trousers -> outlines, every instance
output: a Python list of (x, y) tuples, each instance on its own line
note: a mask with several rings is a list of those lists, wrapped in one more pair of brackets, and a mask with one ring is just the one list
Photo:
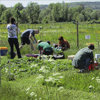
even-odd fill
[(8, 38), (8, 42), (10, 46), (10, 50), (11, 58), (12, 60), (15, 56), (14, 55), (14, 44), (17, 51), (18, 58), (21, 58), (21, 55), (19, 47), (18, 39), (16, 38)]

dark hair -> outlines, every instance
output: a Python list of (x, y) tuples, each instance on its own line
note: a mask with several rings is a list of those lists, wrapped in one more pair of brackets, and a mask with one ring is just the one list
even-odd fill
[(63, 40), (63, 36), (61, 36), (57, 39), (59, 40)]
[(57, 47), (59, 46), (56, 44), (54, 44), (55, 49)]
[(50, 41), (47, 41), (48, 44), (50, 44)]
[(11, 24), (15, 24), (15, 18), (11, 17), (10, 20)]
[(95, 49), (94, 44), (91, 44), (87, 47), (92, 50)]

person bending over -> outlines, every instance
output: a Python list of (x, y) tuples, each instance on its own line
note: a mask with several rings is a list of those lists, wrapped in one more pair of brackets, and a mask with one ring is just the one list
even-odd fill
[(94, 48), (95, 48), (93, 44), (90, 44), (89, 46), (81, 49), (77, 52), (72, 62), (72, 65), (76, 68), (80, 69), (80, 72), (88, 71), (88, 68), (90, 64), (94, 64), (94, 59), (93, 52)]
[(38, 49), (40, 53), (41, 56), (41, 54), (48, 55), (52, 55), (53, 54), (53, 50), (50, 44), (50, 41), (45, 42), (39, 41), (38, 45)]
[(29, 45), (30, 44), (32, 50), (34, 50), (33, 42), (35, 41), (37, 44), (37, 41), (35, 37), (36, 36), (34, 35), (39, 33), (39, 30), (29, 29), (25, 30), (21, 35), (21, 42), (20, 49), (24, 46), (22, 45), (28, 44)]

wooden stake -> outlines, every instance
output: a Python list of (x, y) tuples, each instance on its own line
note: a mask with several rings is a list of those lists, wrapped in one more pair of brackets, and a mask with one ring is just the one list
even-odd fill
[(78, 26), (78, 21), (76, 22), (77, 30), (77, 48), (79, 48), (79, 37)]

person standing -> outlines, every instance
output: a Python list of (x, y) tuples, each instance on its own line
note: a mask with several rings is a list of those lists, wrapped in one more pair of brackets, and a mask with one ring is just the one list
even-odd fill
[(19, 48), (21, 49), (23, 46), (23, 45), (28, 44), (29, 45), (30, 44), (32, 50), (34, 50), (34, 48), (33, 43), (35, 39), (35, 43), (37, 43), (37, 41), (35, 37), (36, 36), (34, 35), (39, 33), (39, 30), (29, 29), (25, 30), (21, 35), (21, 44)]
[(8, 42), (10, 46), (10, 52), (11, 58), (12, 60), (15, 56), (14, 49), (14, 44), (17, 51), (18, 58), (21, 58), (21, 52), (20, 54), (19, 44), (18, 40), (17, 35), (18, 28), (17, 28), (15, 19), (13, 18), (14, 17), (10, 18), (10, 24), (7, 25), (8, 33)]

